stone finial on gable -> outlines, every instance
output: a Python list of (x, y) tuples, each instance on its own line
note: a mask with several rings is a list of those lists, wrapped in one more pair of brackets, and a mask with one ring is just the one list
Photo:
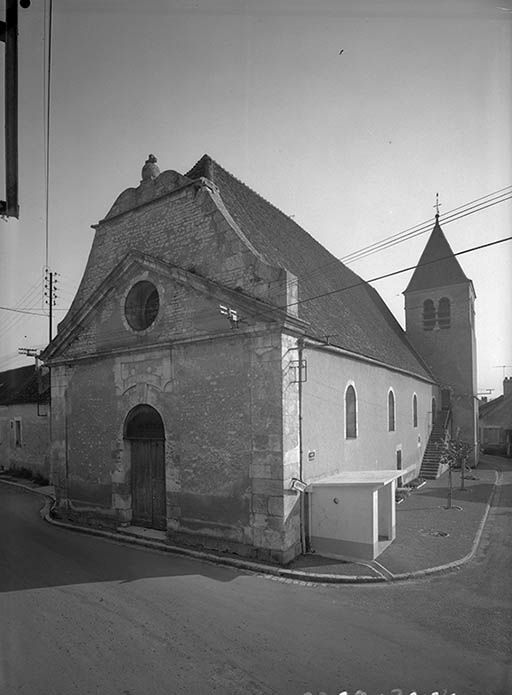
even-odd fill
[(160, 170), (156, 163), (157, 159), (153, 154), (149, 154), (148, 158), (145, 163), (142, 169), (141, 176), (141, 184), (145, 181), (156, 179), (160, 174)]

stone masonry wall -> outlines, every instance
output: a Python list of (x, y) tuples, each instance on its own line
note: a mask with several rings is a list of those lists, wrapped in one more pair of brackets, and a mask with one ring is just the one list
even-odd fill
[(283, 521), (283, 447), (281, 394), (281, 351), (279, 333), (261, 336), (237, 335), (212, 341), (202, 341), (175, 345), (170, 348), (77, 362), (55, 382), (54, 395), (57, 400), (54, 449), (54, 476), (63, 508), (67, 493), (74, 512), (129, 523), (131, 518), (130, 445), (123, 437), (124, 422), (131, 409), (141, 403), (152, 405), (160, 414), (164, 423), (166, 439), (165, 443), (168, 534), (176, 540), (282, 560), (284, 551), (296, 541), (285, 536)]
[[(170, 195), (100, 223), (84, 276), (70, 313), (62, 323), (51, 354), (53, 414), (52, 472), (62, 513), (117, 524), (132, 521), (130, 442), (124, 439), (124, 427), (129, 410), (143, 403), (152, 406), (161, 416), (165, 431), (167, 534), (176, 540), (286, 561), (298, 553), (299, 529), (297, 494), (289, 491), (289, 482), (297, 466), (297, 388), (288, 362), (295, 358), (293, 338), (282, 344), (280, 317), (264, 315), (251, 297), (282, 305), (294, 287), (288, 273), (257, 254), (229, 217), (215, 189), (188, 186)], [(159, 294), (159, 311), (152, 325), (135, 332), (127, 322), (124, 309), (129, 289), (142, 280), (153, 282)], [(221, 304), (235, 309), (242, 320), (237, 329), (218, 311)]]
[[(37, 403), (23, 403), (4, 406), (0, 406), (0, 466), (6, 468), (27, 468), (35, 474), (39, 473), (45, 477), (49, 477), (49, 454), (50, 448), (49, 415), (42, 416), (38, 414)], [(17, 444), (15, 438), (15, 427), (14, 423), (17, 418), (21, 423), (21, 442)]]
[(227, 217), (219, 195), (204, 187), (199, 189), (189, 186), (169, 196), (101, 223), (98, 227), (83, 278), (68, 315), (60, 325), (65, 327), (75, 312), (92, 294), (128, 251), (136, 250), (224, 284), (228, 287), (242, 290), (255, 297), (272, 301), (279, 305), (285, 305), (292, 286), (288, 274), (281, 268), (273, 267), (261, 256), (254, 251), (232, 220)]

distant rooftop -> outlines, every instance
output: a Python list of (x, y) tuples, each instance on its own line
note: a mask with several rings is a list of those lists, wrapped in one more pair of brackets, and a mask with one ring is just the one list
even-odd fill
[[(2, 372), (0, 372), (0, 405), (7, 405), (21, 403), (35, 403), (42, 400), (49, 395), (49, 385), (47, 373), (39, 377), (34, 365), (29, 365)], [(39, 393), (40, 383), (43, 393)]]

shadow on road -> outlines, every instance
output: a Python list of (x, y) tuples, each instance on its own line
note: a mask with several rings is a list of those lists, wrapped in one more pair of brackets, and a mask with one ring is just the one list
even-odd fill
[(4, 592), (98, 582), (116, 582), (127, 583), (149, 578), (201, 576), (207, 581), (230, 582), (247, 574), (234, 568), (223, 567), (207, 562), (172, 554), (127, 545), (53, 526), (43, 521), (39, 514), (44, 499), (19, 488), (0, 485), (0, 592)]

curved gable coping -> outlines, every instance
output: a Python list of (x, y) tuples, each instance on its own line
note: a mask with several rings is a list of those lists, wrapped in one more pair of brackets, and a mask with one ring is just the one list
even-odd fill
[(234, 300), (237, 305), (249, 312), (253, 312), (264, 320), (280, 321), (284, 326), (303, 332), (307, 325), (303, 320), (289, 315), (283, 309), (199, 275), (140, 252), (133, 251), (128, 252), (118, 265), (114, 268), (99, 286), (72, 315), (68, 315), (59, 325), (57, 335), (41, 354), (41, 359), (45, 362), (49, 361), (79, 327), (102, 299), (111, 291), (118, 280), (133, 264), (138, 264), (147, 268), (150, 267), (200, 291), (206, 289), (220, 291)]
[(267, 259), (263, 253), (257, 250), (235, 221), (226, 207), (217, 186), (212, 182), (207, 179), (199, 179), (207, 184), (211, 184), (211, 187), (206, 185), (207, 191), (219, 210), (235, 233), (240, 237), (242, 241), (258, 259), (267, 265), (282, 267), (279, 263), (272, 263)]
[[(209, 189), (218, 191), (217, 186), (211, 181), (202, 176), (196, 179), (190, 179), (172, 170), (166, 170), (156, 179), (140, 185), (136, 188), (128, 188), (120, 194), (106, 216), (100, 220), (97, 224), (90, 225), (92, 229), (97, 229), (101, 225), (135, 210), (142, 208), (154, 202), (158, 202), (169, 196), (179, 193), (187, 188), (192, 186), (199, 187), (205, 187)], [(177, 175), (180, 179), (181, 184), (167, 190), (156, 190), (156, 195), (149, 196), (148, 193), (155, 189), (150, 189), (150, 185), (168, 174)], [(139, 193), (143, 185), (146, 190), (146, 195)]]
[[(130, 211), (141, 207), (177, 192), (197, 182), (173, 170), (166, 170), (160, 174), (157, 178), (141, 182), (138, 187), (132, 187), (124, 190), (118, 197), (107, 214), (98, 224), (120, 216)], [(94, 229), (98, 225), (92, 225)]]
[(390, 371), (403, 374), (414, 378), (423, 382), (437, 385), (437, 383), (433, 378), (429, 379), (422, 375), (409, 370), (393, 366), (379, 360), (357, 353), (348, 350), (334, 345), (329, 344), (306, 337), (306, 348), (323, 351), (332, 352), (341, 356), (367, 363), (384, 368)]
[[(172, 170), (167, 170), (152, 181), (148, 181), (136, 188), (128, 188), (119, 195), (112, 207), (105, 217), (96, 224), (90, 226), (95, 230), (101, 225), (134, 210), (139, 209), (154, 202), (160, 201), (166, 197), (178, 193), (191, 186), (207, 191), (219, 210), (233, 230), (257, 258), (266, 264), (275, 266), (259, 251), (253, 245), (234, 220), (222, 200), (219, 189), (214, 182), (204, 177), (190, 179)], [(166, 180), (173, 181), (179, 180), (180, 184), (165, 190)], [(146, 192), (150, 192), (152, 184), (156, 190), (157, 195), (148, 196)], [(157, 183), (164, 177), (163, 186), (158, 187), (164, 192), (158, 193)]]
[[(287, 312), (297, 318), (299, 312), (293, 303), (296, 290), (293, 280), (295, 276), (278, 262), (268, 259), (263, 252), (257, 249), (232, 216), (223, 201), (218, 186), (212, 181), (202, 176), (198, 178), (192, 179), (182, 176), (176, 172), (169, 170), (164, 172), (156, 179), (143, 184), (137, 189), (128, 189), (121, 194), (107, 216), (96, 225), (90, 225), (95, 229), (113, 220), (117, 220), (123, 215), (178, 193), (192, 185), (199, 194), (207, 195), (233, 233), (237, 236), (241, 243), (255, 258), (257, 262), (261, 264), (256, 270), (256, 274), (266, 282), (275, 281), (275, 273), (276, 269), (287, 272), (287, 276), (284, 281), (284, 295), (278, 298), (288, 307), (291, 303), (293, 308)], [(163, 176), (165, 185), (166, 180), (182, 183), (172, 190), (168, 190), (160, 196), (148, 198), (135, 206), (123, 210), (119, 208), (115, 210), (118, 201), (125, 196), (131, 200), (132, 193), (145, 186), (149, 189), (154, 182), (158, 182)], [(281, 294), (281, 288), (277, 292)]]

